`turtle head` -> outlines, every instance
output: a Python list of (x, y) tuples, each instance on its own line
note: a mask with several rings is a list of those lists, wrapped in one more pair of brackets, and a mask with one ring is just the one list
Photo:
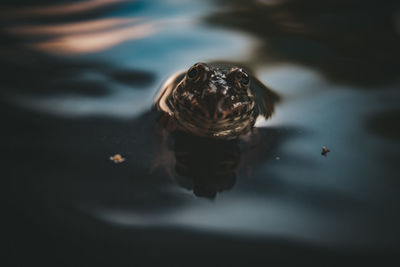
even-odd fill
[(196, 63), (186, 71), (186, 73), (181, 81), (172, 92), (172, 103), (175, 109), (174, 113), (183, 128), (198, 135), (210, 136), (211, 133), (214, 137), (223, 137), (242, 134), (250, 130), (254, 124), (258, 113), (253, 93), (250, 88), (250, 76), (241, 68), (232, 66), (226, 67), (210, 66), (204, 63)]

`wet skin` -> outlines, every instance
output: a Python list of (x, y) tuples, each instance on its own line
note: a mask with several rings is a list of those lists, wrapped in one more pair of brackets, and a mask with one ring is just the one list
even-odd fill
[(242, 68), (226, 63), (195, 63), (188, 71), (176, 74), (165, 83), (155, 101), (157, 107), (163, 114), (162, 120), (169, 131), (179, 130), (199, 136), (220, 139), (235, 139), (250, 132), (259, 116), (269, 118), (274, 110), (274, 104), (279, 100), (279, 96)]

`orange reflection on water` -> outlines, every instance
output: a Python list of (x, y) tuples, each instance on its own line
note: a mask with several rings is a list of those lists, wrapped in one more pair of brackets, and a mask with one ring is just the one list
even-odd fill
[(156, 31), (154, 23), (144, 23), (136, 25), (130, 26), (119, 29), (115, 29), (83, 34), (73, 34), (62, 37), (56, 38), (30, 45), (33, 48), (45, 52), (61, 54), (69, 54), (90, 53), (104, 50), (128, 40), (141, 39), (151, 35)]
[(125, 25), (134, 22), (138, 20), (138, 18), (110, 18), (106, 19), (100, 19), (89, 21), (69, 23), (64, 24), (50, 25), (29, 25), (17, 26), (7, 29), (7, 31), (14, 34), (25, 35), (51, 35), (72, 34), (104, 30), (119, 26)]
[(88, 1), (83, 1), (71, 3), (60, 4), (35, 8), (28, 8), (20, 12), (20, 14), (27, 15), (49, 15), (51, 16), (56, 15), (60, 15), (74, 13), (88, 11), (98, 8), (118, 3), (127, 2), (127, 0), (86, 0)]

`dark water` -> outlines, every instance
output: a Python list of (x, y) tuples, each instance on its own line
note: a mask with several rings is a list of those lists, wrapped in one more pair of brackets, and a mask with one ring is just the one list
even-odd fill
[[(367, 263), (392, 259), (400, 250), (400, 182), (399, 178), (400, 132), (400, 72), (400, 8), (396, 1), (317, 1), (313, 0), (205, 1), (127, 1), (87, 0), (79, 1), (3, 1), (0, 8), (1, 130), (2, 193), (4, 200), (3, 218), (7, 249), (6, 266), (48, 265), (53, 266), (159, 266), (196, 265), (249, 266), (265, 264), (305, 264), (318, 266)], [(257, 132), (249, 141), (216, 143), (185, 136), (164, 136), (159, 130), (150, 108), (161, 83), (171, 75), (199, 61), (207, 62), (216, 60), (230, 61), (250, 66), (260, 79), (281, 95), (283, 99), (271, 120), (260, 122)], [(117, 152), (127, 159), (122, 164), (115, 164), (108, 159)], [(321, 146), (327, 146), (331, 151), (325, 156), (321, 155)]]

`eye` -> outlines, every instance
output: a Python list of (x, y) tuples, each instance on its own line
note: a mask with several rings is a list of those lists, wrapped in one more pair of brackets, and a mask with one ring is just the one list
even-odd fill
[(248, 87), (250, 83), (250, 78), (248, 74), (242, 69), (237, 67), (233, 67), (227, 75), (227, 79), (233, 84), (243, 87)]
[(189, 80), (196, 81), (205, 81), (207, 78), (210, 71), (208, 66), (204, 63), (197, 63), (194, 65), (187, 71), (186, 76)]
[(198, 71), (197, 66), (192, 66), (194, 67), (191, 67), (187, 73), (187, 77), (191, 79), (193, 79), (197, 77), (198, 75)]
[(240, 82), (241, 84), (246, 86), (247, 85), (248, 85), (250, 81), (249, 76), (245, 73), (243, 71), (241, 77)]

